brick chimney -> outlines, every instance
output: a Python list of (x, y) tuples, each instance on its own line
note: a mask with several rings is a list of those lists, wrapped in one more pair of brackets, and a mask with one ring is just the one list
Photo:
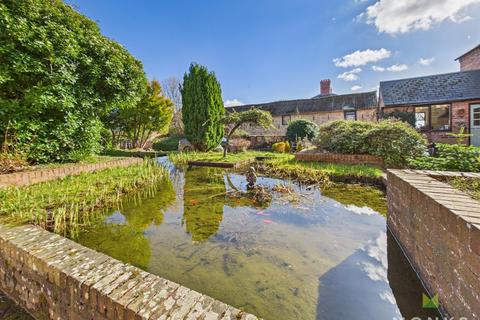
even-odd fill
[(326, 80), (321, 80), (320, 85), (320, 92), (322, 96), (324, 95), (328, 95), (332, 93), (331, 84), (331, 80), (329, 79), (324, 79)]
[(460, 64), (460, 71), (462, 71), (475, 70), (480, 69), (480, 45), (478, 45), (478, 46), (472, 49), (455, 60), (458, 60)]

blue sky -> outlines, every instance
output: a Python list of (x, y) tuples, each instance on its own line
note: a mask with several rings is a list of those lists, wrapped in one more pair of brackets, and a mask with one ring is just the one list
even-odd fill
[(458, 71), (458, 63), (453, 59), (480, 43), (480, 0), (346, 0), (332, 1), (310, 0), (128, 0), (66, 0), (82, 13), (98, 22), (103, 33), (122, 44), (137, 58), (143, 62), (148, 78), (162, 80), (172, 75), (181, 78), (191, 62), (203, 64), (215, 72), (222, 86), (224, 100), (237, 100), (244, 103), (256, 103), (287, 99), (307, 98), (319, 94), (319, 81), (330, 77), (335, 94), (375, 90), (379, 81), (438, 73)]

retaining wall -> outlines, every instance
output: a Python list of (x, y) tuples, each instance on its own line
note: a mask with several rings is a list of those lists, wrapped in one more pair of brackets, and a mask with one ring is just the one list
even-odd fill
[(34, 226), (24, 226), (11, 228), (0, 225), (0, 289), (13, 300), (28, 311), (37, 319), (105, 320), (110, 319), (190, 319), (257, 320), (255, 316), (243, 312), (228, 305), (175, 283), (123, 263), (103, 254), (94, 251), (67, 239)]
[(143, 160), (139, 158), (127, 158), (125, 159), (121, 159), (89, 164), (75, 164), (52, 168), (39, 169), (31, 171), (19, 172), (10, 174), (0, 175), (0, 187), (17, 186), (26, 186), (32, 184), (58, 179), (70, 175), (77, 175), (86, 172), (91, 172), (116, 167), (126, 167), (135, 164), (143, 163)]
[(469, 319), (478, 319), (480, 315), (480, 202), (475, 200), (466, 194), (432, 177), (457, 176), (480, 177), (480, 174), (443, 173), (438, 172), (407, 170), (388, 170), (387, 194), (388, 208), (387, 225), (402, 247), (413, 266), (432, 295), (438, 294), (442, 312), (458, 319), (463, 316)]
[(382, 158), (370, 155), (360, 154), (344, 154), (330, 153), (310, 152), (299, 152), (295, 154), (295, 160), (302, 161), (313, 161), (333, 163), (363, 164), (369, 164), (374, 165), (383, 166), (383, 162)]

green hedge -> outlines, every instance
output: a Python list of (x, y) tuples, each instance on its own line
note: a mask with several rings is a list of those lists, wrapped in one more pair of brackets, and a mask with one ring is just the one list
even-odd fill
[(178, 145), (179, 141), (183, 138), (179, 137), (169, 137), (156, 141), (152, 146), (152, 148), (157, 151), (177, 151), (178, 149)]
[(473, 172), (480, 172), (480, 147), (459, 145), (441, 144), (437, 144), (437, 151), (435, 157), (419, 157), (411, 160), (409, 166), (414, 169), (439, 170)]
[(319, 149), (331, 152), (347, 154), (368, 154), (378, 156), (382, 158), (387, 166), (394, 167), (406, 167), (410, 159), (422, 155), (426, 150), (426, 141), (424, 137), (411, 126), (401, 121), (389, 120), (380, 121), (379, 123), (369, 122), (339, 120), (320, 126), (318, 136), (314, 142)]

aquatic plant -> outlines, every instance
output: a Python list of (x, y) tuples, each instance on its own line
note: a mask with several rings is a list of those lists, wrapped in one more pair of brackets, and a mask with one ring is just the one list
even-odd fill
[(134, 195), (141, 198), (153, 195), (162, 181), (169, 178), (167, 170), (151, 161), (147, 160), (143, 164), (120, 168), (114, 168), (91, 173), (85, 173), (75, 176), (71, 176), (61, 179), (19, 188), (13, 187), (0, 190), (0, 220), (5, 223), (32, 223), (60, 234), (72, 236), (78, 233), (80, 227), (88, 225), (95, 216), (103, 209), (113, 207), (120, 204), (125, 195)]

